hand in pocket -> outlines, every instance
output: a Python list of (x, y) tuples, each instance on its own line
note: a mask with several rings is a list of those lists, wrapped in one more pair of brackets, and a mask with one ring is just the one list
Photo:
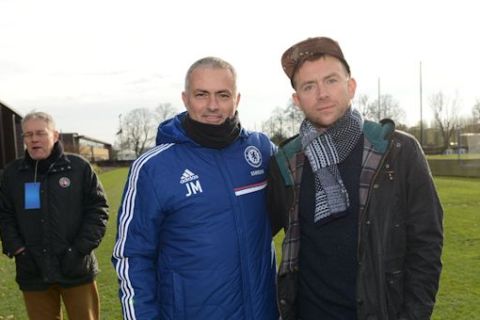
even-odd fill
[(21, 253), (15, 255), (16, 270), (17, 274), (17, 278), (27, 279), (38, 276), (40, 275), (39, 269), (32, 255), (28, 249), (24, 249)]
[(91, 268), (91, 258), (89, 254), (85, 255), (81, 253), (74, 248), (68, 248), (63, 257), (61, 263), (61, 271), (64, 276), (72, 278), (79, 277), (83, 276), (89, 273)]

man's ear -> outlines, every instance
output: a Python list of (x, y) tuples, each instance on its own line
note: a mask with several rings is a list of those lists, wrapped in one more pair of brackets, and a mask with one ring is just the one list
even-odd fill
[(356, 91), (357, 83), (356, 85), (356, 80), (354, 78), (350, 78), (348, 81), (348, 91), (350, 99), (353, 99), (354, 96)]
[(300, 104), (299, 98), (298, 97), (295, 91), (292, 95), (292, 100), (294, 104), (297, 108), (303, 112), (303, 110)]
[(59, 139), (59, 131), (55, 130), (53, 133), (54, 139), (55, 144)]
[(185, 91), (183, 91), (181, 97), (182, 95), (182, 100), (184, 104), (184, 105), (187, 109), (188, 103), (188, 97)]
[(241, 99), (241, 95), (242, 94), (238, 93), (236, 99), (235, 111), (236, 110), (237, 110)]

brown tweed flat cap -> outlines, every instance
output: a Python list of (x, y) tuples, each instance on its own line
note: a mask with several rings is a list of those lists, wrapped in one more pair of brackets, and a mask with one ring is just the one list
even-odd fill
[(315, 37), (313, 38), (309, 38), (300, 42), (295, 44), (285, 51), (281, 59), (283, 69), (286, 74), (293, 83), (292, 79), (299, 66), (309, 57), (316, 55), (321, 55), (323, 54), (332, 56), (340, 60), (345, 66), (350, 75), (350, 68), (344, 57), (343, 53), (338, 43), (332, 39), (327, 37)]

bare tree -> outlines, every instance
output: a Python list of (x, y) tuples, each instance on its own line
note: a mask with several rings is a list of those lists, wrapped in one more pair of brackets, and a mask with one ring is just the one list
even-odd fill
[(271, 115), (266, 121), (262, 122), (262, 129), (270, 138), (273, 142), (277, 144), (289, 137), (294, 135), (298, 133), (300, 125), (304, 118), (303, 112), (293, 103), (292, 99), (290, 99), (287, 104), (284, 108), (276, 107), (273, 111)]
[(159, 124), (164, 121), (168, 119), (173, 117), (177, 113), (177, 109), (170, 104), (172, 103), (161, 103), (154, 109), (155, 118), (158, 123)]
[(434, 121), (435, 125), (439, 130), (443, 140), (443, 149), (445, 150), (449, 147), (451, 138), (455, 132), (455, 130), (458, 125), (459, 117), (458, 119), (459, 102), (457, 97), (451, 100), (446, 97), (443, 92), (439, 91), (430, 97), (430, 106), (433, 112)]
[(136, 158), (153, 145), (155, 135), (156, 123), (152, 111), (146, 108), (138, 108), (131, 111), (122, 119), (120, 119), (120, 129), (117, 134), (120, 148), (124, 150), (129, 150), (134, 151)]
[(285, 112), (282, 108), (276, 107), (273, 111), (271, 116), (267, 120), (262, 123), (262, 131), (266, 133), (274, 143), (278, 143), (277, 144), (287, 137), (286, 136), (284, 125), (285, 120), (284, 117)]
[(369, 102), (367, 109), (362, 113), (365, 117), (374, 121), (379, 121), (383, 119), (388, 118), (393, 120), (400, 125), (404, 121), (405, 115), (404, 110), (400, 107), (398, 102), (390, 94), (380, 95), (380, 105), (378, 102), (378, 98), (370, 104)]
[(366, 118), (369, 113), (369, 96), (365, 94), (361, 94), (356, 98), (355, 98), (353, 102), (353, 106)]
[(473, 107), (472, 108), (472, 112), (473, 120), (474, 124), (480, 124), (480, 99), (477, 99)]
[(293, 102), (291, 98), (283, 111), (285, 127), (285, 132), (288, 136), (292, 136), (298, 133), (299, 131), (299, 127), (304, 118), (304, 114)]

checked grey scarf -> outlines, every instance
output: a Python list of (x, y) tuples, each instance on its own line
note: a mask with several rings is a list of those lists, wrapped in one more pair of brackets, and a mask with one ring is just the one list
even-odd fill
[(356, 109), (349, 108), (343, 116), (332, 126), (323, 131), (319, 131), (309, 120), (305, 119), (302, 123), (300, 129), (300, 136), (303, 149), (315, 175), (315, 205), (314, 222), (321, 224), (325, 223), (344, 214), (349, 205), (349, 200), (347, 191), (342, 180), (337, 165), (346, 159), (357, 143), (362, 134), (363, 124), (363, 119), (360, 113)]

